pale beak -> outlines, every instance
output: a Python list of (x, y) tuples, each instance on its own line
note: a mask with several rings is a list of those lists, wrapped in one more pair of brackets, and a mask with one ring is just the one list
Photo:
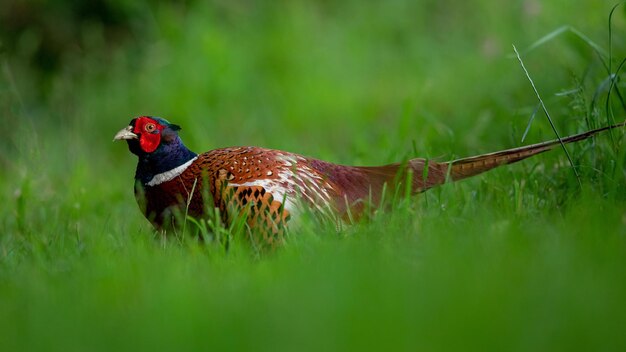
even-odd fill
[(133, 126), (127, 126), (127, 127), (119, 131), (114, 137), (114, 141), (119, 140), (123, 140), (136, 139), (138, 138), (137, 134), (136, 134), (132, 132)]

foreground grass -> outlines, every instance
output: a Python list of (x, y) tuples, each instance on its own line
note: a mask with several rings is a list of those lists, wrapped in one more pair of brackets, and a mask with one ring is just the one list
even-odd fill
[(626, 208), (587, 193), (560, 215), (518, 216), (477, 203), (464, 211), (405, 207), (341, 234), (313, 227), (305, 228), (286, 248), (259, 261), (252, 258), (245, 245), (235, 246), (227, 255), (216, 245), (152, 240), (149, 233), (94, 231), (78, 237), (66, 235), (64, 241), (18, 240), (4, 244), (0, 272), (0, 336), (6, 349), (77, 350), (215, 348), (267, 350), (367, 349), (502, 349), (525, 350), (547, 349), (620, 350), (626, 347), (623, 331), (626, 326)]
[[(537, 102), (516, 60), (504, 60), (511, 42), (524, 48), (557, 27), (568, 23), (602, 44), (610, 3), (551, 1), (540, 13), (481, 0), (465, 6), (439, 1), (368, 6), (351, 1), (315, 6), (296, 1), (282, 7), (198, 6), (184, 15), (164, 5), (152, 8), (142, 30), (153, 34), (139, 44), (121, 47), (106, 60), (95, 43), (54, 77), (49, 98), (39, 101), (23, 59), (2, 57), (0, 114), (6, 134), (0, 140), (0, 338), (1, 350), (136, 350), (225, 349), (286, 350), (359, 349), (626, 350), (626, 189), (622, 130), (569, 148), (581, 175), (582, 188), (558, 150), (480, 177), (441, 187), (409, 200), (399, 200), (367, 222), (340, 230), (304, 220), (281, 250), (260, 256), (238, 237), (228, 253), (219, 245), (186, 239), (156, 237), (138, 210), (131, 189), (134, 161), (121, 144), (111, 144), (111, 136), (135, 114), (157, 114), (183, 125), (182, 137), (196, 152), (238, 143), (278, 148), (348, 164), (383, 164), (413, 156), (454, 158), (516, 146)], [(589, 45), (572, 35), (543, 45), (523, 57), (562, 135), (606, 124), (611, 117), (604, 108), (607, 72)], [(547, 123), (538, 115), (527, 138), (529, 143), (554, 137)], [(621, 103), (613, 96), (610, 101), (617, 120), (623, 120)], [(625, 29), (617, 16), (613, 34), (619, 38)], [(85, 34), (86, 39), (98, 44), (98, 30)], [(622, 41), (614, 39), (614, 52), (623, 52)]]

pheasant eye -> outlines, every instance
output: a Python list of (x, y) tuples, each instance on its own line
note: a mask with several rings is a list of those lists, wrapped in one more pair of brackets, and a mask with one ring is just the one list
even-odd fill
[(146, 127), (144, 127), (147, 132), (153, 132), (156, 128), (156, 127), (154, 123), (149, 123), (144, 126)]

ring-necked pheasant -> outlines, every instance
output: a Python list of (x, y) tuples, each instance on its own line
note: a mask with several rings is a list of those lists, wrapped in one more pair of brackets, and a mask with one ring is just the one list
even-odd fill
[(117, 133), (113, 140), (127, 140), (130, 151), (139, 158), (135, 176), (135, 195), (144, 214), (157, 229), (166, 228), (175, 225), (176, 215), (185, 214), (201, 219), (213, 207), (219, 208), (224, 221), (229, 222), (238, 214), (245, 214), (249, 227), (258, 229), (267, 243), (279, 240), (287, 221), (299, 212), (301, 206), (334, 214), (340, 218), (355, 216), (364, 211), (367, 202), (378, 204), (386, 183), (391, 187), (407, 179), (407, 169), (412, 172), (412, 192), (421, 192), (447, 181), (455, 181), (479, 174), (501, 165), (513, 163), (551, 149), (561, 144), (583, 140), (597, 133), (624, 125), (625, 123), (593, 130), (557, 140), (446, 162), (434, 162), (419, 158), (410, 160), (406, 163), (372, 167), (343, 166), (287, 152), (256, 147), (236, 147), (217, 149), (199, 155), (186, 148), (178, 134), (180, 127), (161, 118), (142, 116), (132, 120), (128, 126)]

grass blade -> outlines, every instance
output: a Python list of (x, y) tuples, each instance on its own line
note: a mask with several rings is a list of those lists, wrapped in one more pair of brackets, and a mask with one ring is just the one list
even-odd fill
[(525, 66), (515, 45), (513, 45), (513, 48), (522, 68), (524, 71), (533, 89), (546, 116), (550, 124), (552, 129), (560, 143), (562, 148), (564, 151), (571, 166), (579, 184), (582, 188), (582, 183), (579, 175), (572, 160), (570, 155), (561, 139), (561, 138), (556, 128), (546, 107), (532, 79)]

